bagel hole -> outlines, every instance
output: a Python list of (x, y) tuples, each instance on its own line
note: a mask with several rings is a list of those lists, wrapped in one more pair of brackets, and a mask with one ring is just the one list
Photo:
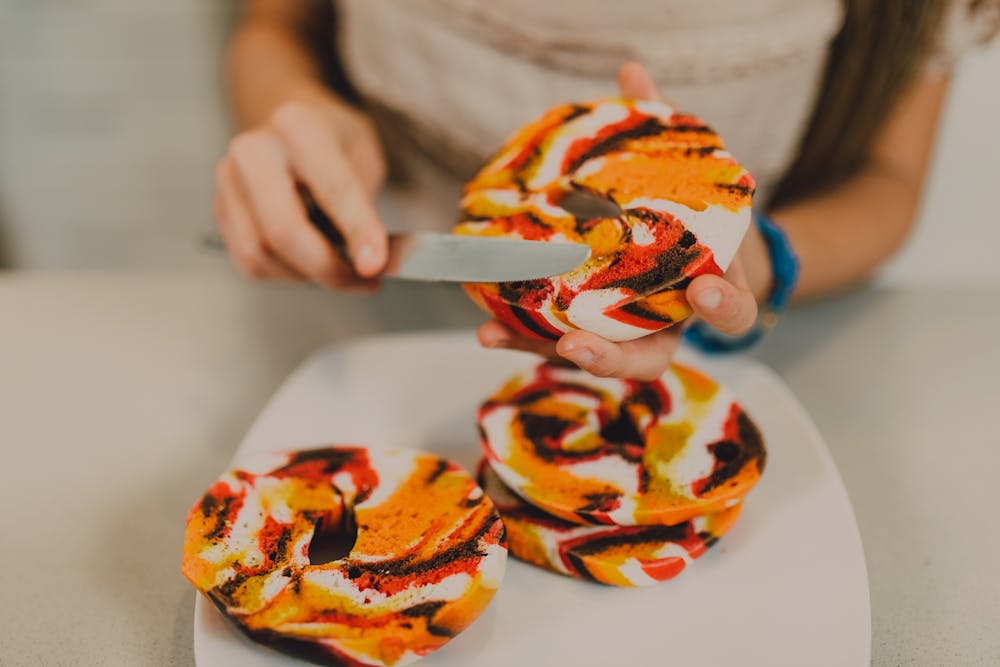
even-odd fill
[(352, 516), (346, 516), (343, 522), (333, 525), (323, 520), (317, 523), (308, 551), (308, 557), (311, 565), (320, 565), (341, 560), (347, 557), (357, 541), (357, 528)]
[(611, 200), (588, 191), (578, 188), (570, 191), (559, 202), (559, 206), (579, 220), (588, 220), (604, 218), (617, 218), (622, 216), (623, 212), (618, 205)]

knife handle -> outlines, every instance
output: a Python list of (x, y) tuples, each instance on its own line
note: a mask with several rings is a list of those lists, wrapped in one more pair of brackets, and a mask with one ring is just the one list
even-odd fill
[(310, 222), (324, 237), (336, 251), (349, 265), (353, 266), (348, 254), (346, 241), (343, 235), (315, 200), (310, 191), (304, 185), (298, 184), (298, 190), (302, 201), (306, 208), (307, 216)]

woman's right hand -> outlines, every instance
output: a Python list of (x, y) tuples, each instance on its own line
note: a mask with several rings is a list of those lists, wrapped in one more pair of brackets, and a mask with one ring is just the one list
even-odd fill
[[(329, 288), (370, 291), (377, 286), (377, 277), (387, 260), (387, 236), (373, 206), (373, 197), (385, 179), (386, 165), (374, 126), (366, 116), (324, 91), (280, 106), (264, 124), (236, 136), (216, 168), (215, 218), (228, 251), (240, 271), (250, 278), (313, 282)], [(299, 189), (304, 186), (346, 240), (346, 253), (339, 253), (310, 221)]]

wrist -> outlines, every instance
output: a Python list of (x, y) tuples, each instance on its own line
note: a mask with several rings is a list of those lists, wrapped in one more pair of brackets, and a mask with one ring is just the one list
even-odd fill
[[(799, 260), (784, 230), (765, 214), (755, 214), (753, 224), (741, 252), (749, 253), (750, 257), (744, 257), (748, 265), (744, 269), (751, 284), (751, 289), (758, 300), (759, 312), (756, 323), (743, 335), (731, 336), (715, 330), (702, 321), (696, 321), (685, 330), (685, 339), (703, 351), (713, 353), (738, 351), (747, 349), (761, 339), (765, 332), (776, 324), (779, 315), (788, 303), (798, 281), (799, 269)], [(763, 260), (754, 254), (762, 251)]]
[(757, 212), (754, 216), (754, 226), (758, 231), (766, 249), (771, 278), (771, 282), (767, 297), (761, 306), (756, 327), (758, 336), (768, 329), (773, 328), (777, 322), (779, 316), (785, 309), (789, 303), (798, 283), (800, 270), (800, 260), (785, 230), (766, 214)]
[(757, 224), (752, 222), (740, 247), (740, 255), (749, 288), (758, 304), (761, 305), (766, 303), (772, 291), (774, 283), (771, 261), (767, 245)]
[(334, 95), (325, 86), (318, 66), (291, 30), (286, 26), (263, 20), (254, 20), (246, 23), (237, 29), (227, 46), (227, 76), (231, 100), (240, 126), (246, 130), (264, 124), (276, 110), (286, 103), (295, 101), (310, 102), (328, 101)]

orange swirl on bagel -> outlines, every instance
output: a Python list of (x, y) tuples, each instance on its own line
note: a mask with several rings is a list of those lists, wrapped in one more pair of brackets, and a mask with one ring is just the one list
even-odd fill
[[(580, 268), (555, 278), (499, 284), (468, 284), (466, 290), (477, 304), (523, 335), (553, 339), (574, 328), (586, 329), (612, 340), (628, 340), (668, 327), (691, 314), (682, 292), (692, 278), (705, 273), (721, 274), (728, 266), (749, 224), (754, 179), (724, 148), (721, 138), (698, 118), (677, 112), (663, 102), (610, 99), (592, 103), (559, 106), (516, 133), (466, 186), (462, 202), (463, 221), (455, 228), (455, 233), (589, 244), (592, 258)], [(582, 192), (613, 202), (622, 213), (614, 217), (578, 217), (561, 206), (569, 194)]]
[(738, 503), (759, 480), (767, 455), (758, 429), (728, 391), (700, 373), (675, 363), (658, 381), (648, 382), (596, 378), (578, 369), (544, 363), (531, 372), (514, 378), (480, 408), (478, 419), (484, 452), (490, 465), (508, 487), (536, 507), (569, 522), (626, 525), (673, 525), (710, 512), (720, 512)]
[(694, 560), (700, 557), (734, 525), (741, 512), (742, 504), (674, 525), (617, 526), (611, 525), (582, 525), (551, 516), (524, 501), (506, 486), (485, 461), (479, 472), (479, 482), (501, 513), (508, 535), (510, 553), (520, 559), (546, 569), (572, 577), (610, 585), (627, 587), (651, 585), (677, 576)]
[[(472, 622), (486, 608), (502, 579), (506, 557), (505, 531), (495, 508), (468, 474), (449, 462), (428, 454), (349, 447), (335, 447), (257, 457), (219, 478), (189, 512), (182, 570), (186, 577), (250, 637), (284, 651), (326, 664), (369, 665), (404, 665), (438, 649)], [(357, 526), (357, 541), (345, 559), (314, 565), (309, 561), (309, 546), (317, 532), (344, 531), (349, 521)]]

